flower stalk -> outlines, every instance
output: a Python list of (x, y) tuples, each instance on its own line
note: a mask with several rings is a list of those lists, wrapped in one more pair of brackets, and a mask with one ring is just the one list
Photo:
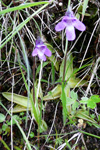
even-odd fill
[(42, 68), (43, 64), (43, 61), (41, 59), (41, 66), (39, 74), (39, 79), (37, 92), (37, 100), (38, 98), (38, 97), (40, 86), (42, 75), (42, 70), (43, 66)]
[(33, 101), (35, 105), (35, 56), (33, 59)]
[(64, 64), (63, 73), (63, 77), (62, 81), (64, 82), (65, 78), (66, 67), (67, 55), (68, 43), (67, 37), (66, 39), (65, 51), (64, 56)]
[(69, 0), (68, 3), (68, 7), (70, 7), (71, 1), (72, 0)]

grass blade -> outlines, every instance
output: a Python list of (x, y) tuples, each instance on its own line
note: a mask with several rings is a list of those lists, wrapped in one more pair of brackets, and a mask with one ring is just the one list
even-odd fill
[(40, 5), (49, 3), (45, 1), (42, 2), (38, 2), (30, 3), (22, 4), (18, 6), (10, 8), (0, 11), (0, 15), (4, 14), (18, 10), (21, 10), (26, 8)]
[(31, 20), (31, 18), (37, 14), (48, 5), (48, 3), (46, 4), (40, 8), (34, 13), (30, 16), (24, 21), (17, 26), (14, 30), (15, 31), (13, 31), (8, 34), (9, 35), (5, 37), (4, 40), (1, 41), (1, 44), (0, 49), (3, 48), (6, 43), (11, 40), (11, 38), (15, 36), (16, 34), (16, 32), (17, 34), (19, 30), (20, 31), (25, 25), (26, 24)]

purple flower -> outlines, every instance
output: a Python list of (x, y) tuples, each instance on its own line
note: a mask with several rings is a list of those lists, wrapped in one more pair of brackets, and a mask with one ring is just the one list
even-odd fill
[[(33, 49), (32, 55), (33, 57), (37, 55), (38, 55), (38, 56), (41, 60), (46, 61), (46, 57), (47, 55), (49, 57), (52, 55), (51, 51), (46, 47), (48, 46), (44, 45), (44, 44), (40, 37), (36, 40), (36, 45), (34, 51)], [(45, 55), (46, 55), (46, 56), (45, 56)]]
[(70, 7), (69, 6), (68, 10), (63, 18), (61, 22), (60, 22), (55, 26), (55, 30), (58, 31), (62, 31), (60, 30), (66, 29), (66, 36), (68, 40), (69, 41), (73, 41), (75, 38), (76, 37), (75, 32), (75, 28), (81, 31), (85, 31), (86, 28), (84, 24), (75, 17)]

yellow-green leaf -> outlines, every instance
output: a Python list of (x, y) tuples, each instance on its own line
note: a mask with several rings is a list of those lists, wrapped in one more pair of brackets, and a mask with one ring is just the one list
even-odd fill
[(86, 82), (88, 81), (84, 80), (80, 81), (81, 79), (73, 77), (74, 78), (70, 78), (68, 82), (68, 84), (70, 87), (71, 88), (82, 86), (87, 86), (87, 83)]
[[(73, 71), (73, 59), (72, 54), (69, 54), (67, 57), (66, 65), (65, 76), (65, 80), (66, 80), (72, 75)], [(63, 74), (64, 64), (64, 58), (60, 67), (60, 77), (63, 78)]]
[[(16, 105), (13, 109), (13, 113), (17, 113), (25, 111), (27, 111), (27, 108), (20, 105)], [(29, 108), (29, 110), (30, 110), (30, 109)]]
[(46, 100), (53, 100), (59, 98), (61, 95), (61, 85), (58, 84), (56, 87), (45, 96), (43, 98), (44, 102)]
[[(13, 102), (17, 104), (27, 108), (27, 102), (28, 98), (24, 96), (23, 96), (13, 93)], [(2, 94), (7, 100), (12, 101), (12, 93), (8, 92), (3, 92)], [(30, 108), (31, 108), (31, 104), (30, 101), (28, 105), (29, 107)]]

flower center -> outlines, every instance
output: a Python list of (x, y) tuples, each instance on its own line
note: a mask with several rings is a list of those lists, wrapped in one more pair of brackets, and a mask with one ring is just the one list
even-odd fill
[(38, 50), (38, 54), (41, 56), (45, 55), (44, 54), (43, 50), (41, 48)]

